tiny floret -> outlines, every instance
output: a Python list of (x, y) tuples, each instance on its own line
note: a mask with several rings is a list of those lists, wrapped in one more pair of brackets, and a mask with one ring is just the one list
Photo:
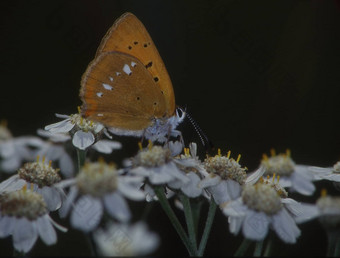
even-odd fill
[(239, 158), (238, 160), (234, 160), (233, 158), (230, 158), (230, 153), (229, 151), (227, 156), (222, 156), (219, 151), (219, 154), (213, 157), (207, 157), (204, 162), (204, 167), (208, 173), (213, 174), (219, 175), (223, 180), (231, 179), (237, 181), (240, 185), (244, 184), (247, 177), (246, 170), (246, 168), (242, 168), (240, 164), (238, 162)]
[(290, 152), (288, 149), (286, 153), (283, 153), (276, 155), (274, 150), (271, 150), (271, 157), (268, 157), (265, 153), (261, 162), (261, 163), (265, 168), (266, 170), (265, 175), (269, 175), (272, 176), (275, 172), (275, 174), (283, 176), (287, 176), (291, 175), (294, 171), (294, 168), (295, 164), (291, 158), (290, 156)]
[(34, 220), (43, 215), (48, 213), (47, 207), (42, 196), (37, 193), (27, 189), (24, 187), (23, 189), (5, 194), (0, 197), (0, 210), (2, 215), (5, 215), (19, 218), (24, 217), (30, 220)]
[(277, 213), (281, 209), (282, 205), (281, 203), (281, 199), (277, 191), (269, 184), (260, 181), (254, 185), (246, 184), (242, 192), (242, 199), (244, 203), (250, 208), (257, 211), (261, 212), (261, 211), (269, 215)]
[(37, 184), (40, 188), (44, 187), (45, 186), (50, 186), (54, 184), (60, 182), (61, 178), (59, 174), (59, 169), (54, 169), (51, 165), (51, 160), (48, 165), (44, 162), (44, 157), (41, 162), (40, 160), (39, 162), (39, 156), (36, 162), (31, 162), (24, 164), (24, 166), (18, 170), (18, 174), (21, 179), (23, 179), (28, 182)]
[(76, 180), (79, 191), (83, 194), (89, 194), (95, 197), (99, 197), (103, 196), (108, 193), (113, 192), (117, 189), (117, 178), (118, 174), (115, 165), (112, 164), (110, 165), (102, 161), (91, 163), (86, 163), (79, 174), (77, 176)]

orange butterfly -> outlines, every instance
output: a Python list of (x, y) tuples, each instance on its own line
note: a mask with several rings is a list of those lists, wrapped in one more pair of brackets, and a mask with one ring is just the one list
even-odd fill
[(108, 127), (109, 131), (118, 135), (142, 136), (153, 141), (165, 142), (169, 136), (181, 136), (180, 132), (174, 128), (184, 120), (185, 113), (182, 109), (176, 108), (173, 88), (170, 78), (163, 62), (150, 36), (142, 23), (131, 13), (124, 13), (111, 27), (103, 39), (98, 49), (94, 60), (90, 63), (81, 80), (80, 96), (83, 103), (81, 110), (82, 115), (89, 119), (103, 124)]

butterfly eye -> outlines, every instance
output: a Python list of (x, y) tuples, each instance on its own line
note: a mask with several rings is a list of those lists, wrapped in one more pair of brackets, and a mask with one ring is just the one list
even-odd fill
[(159, 78), (158, 77), (154, 77), (154, 81), (157, 82), (159, 81)]

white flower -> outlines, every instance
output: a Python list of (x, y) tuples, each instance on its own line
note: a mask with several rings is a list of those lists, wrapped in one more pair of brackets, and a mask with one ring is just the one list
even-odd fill
[(49, 131), (39, 129), (37, 132), (39, 136), (48, 137), (49, 140), (44, 142), (44, 144), (36, 151), (36, 156), (44, 157), (48, 160), (57, 161), (60, 169), (61, 174), (63, 174), (67, 178), (72, 177), (74, 173), (75, 169), (74, 163), (71, 157), (67, 151), (66, 152), (65, 143), (71, 139), (70, 135), (63, 133), (52, 133)]
[(45, 165), (45, 159), (42, 159), (42, 161), (37, 160), (36, 162), (32, 162), (26, 163), (18, 170), (18, 174), (14, 175), (2, 183), (7, 182), (8, 185), (13, 185), (12, 187), (21, 185), (26, 184), (28, 188), (42, 195), (49, 211), (54, 211), (60, 208), (62, 203), (62, 200), (65, 194), (63, 190), (55, 186), (54, 184), (59, 182), (61, 179), (58, 173), (59, 169), (52, 168), (51, 163)]
[[(69, 133), (72, 137), (72, 141), (73, 145), (79, 149), (84, 150), (99, 141), (104, 133), (110, 140), (111, 138), (106, 129), (102, 124), (91, 121), (84, 118), (79, 114), (66, 115), (56, 114), (56, 116), (60, 118), (64, 118), (64, 120), (57, 123), (52, 124), (45, 127), (45, 130), (49, 131), (52, 133)], [(104, 141), (96, 146), (95, 147), (96, 150), (106, 153), (110, 153), (110, 150), (116, 149), (121, 147), (120, 143), (114, 142), (108, 143)]]
[(34, 160), (36, 156), (34, 152), (30, 147), (38, 147), (42, 145), (43, 141), (36, 137), (31, 136), (13, 137), (7, 127), (0, 123), (0, 156), (1, 160), (0, 167), (1, 170), (7, 173), (11, 173), (16, 171), (21, 165), (23, 161), (29, 161)]
[(151, 253), (158, 247), (159, 243), (159, 237), (155, 233), (148, 231), (146, 225), (142, 222), (138, 222), (133, 225), (110, 223), (106, 229), (107, 230), (100, 229), (96, 230), (94, 234), (94, 239), (97, 245), (99, 251), (101, 255), (106, 256), (142, 256), (147, 255)]
[(85, 232), (91, 231), (97, 227), (102, 217), (104, 208), (112, 217), (121, 222), (127, 222), (131, 218), (131, 214), (127, 202), (124, 197), (134, 200), (142, 200), (146, 197), (139, 188), (142, 182), (143, 178), (139, 177), (123, 176), (119, 174), (114, 165), (107, 165), (102, 161), (100, 162), (86, 164), (76, 178), (63, 181), (59, 185), (65, 187), (71, 185), (68, 195), (59, 212), (61, 217), (65, 217), (72, 208), (71, 217), (71, 225), (75, 228), (79, 229)]
[(204, 162), (204, 166), (207, 174), (201, 183), (201, 186), (207, 188), (208, 192), (212, 195), (216, 204), (221, 204), (229, 201), (234, 200), (239, 197), (241, 193), (242, 187), (245, 183), (251, 184), (255, 183), (263, 174), (263, 169), (259, 169), (251, 174), (247, 175), (246, 168), (241, 167), (239, 163), (240, 156), (239, 154), (237, 161), (230, 157), (230, 150), (226, 156), (222, 156), (219, 149), (218, 154), (213, 157), (207, 157)]
[(311, 195), (315, 192), (315, 187), (312, 181), (315, 180), (314, 175), (309, 171), (308, 166), (304, 165), (296, 165), (290, 156), (290, 151), (276, 155), (274, 150), (271, 150), (271, 158), (264, 154), (261, 163), (261, 165), (265, 170), (264, 176), (272, 176), (275, 174), (280, 177), (280, 183), (283, 187), (287, 187), (290, 191), (299, 193), (305, 195)]
[(327, 180), (336, 182), (340, 182), (340, 161), (338, 161), (333, 167), (329, 167), (325, 168), (313, 166), (307, 168), (313, 173), (316, 180)]
[(189, 181), (189, 177), (186, 177), (185, 173), (178, 169), (171, 154), (170, 149), (166, 147), (156, 146), (152, 146), (151, 141), (147, 148), (139, 150), (138, 154), (131, 160), (132, 166), (129, 173), (145, 177), (150, 184), (156, 185), (165, 184), (174, 181), (180, 180), (185, 183)]
[(8, 236), (12, 236), (14, 248), (20, 252), (26, 253), (31, 250), (39, 235), (41, 239), (46, 245), (51, 245), (57, 243), (57, 236), (53, 226), (57, 227), (60, 230), (66, 232), (66, 229), (54, 222), (50, 217), (45, 202), (40, 194), (27, 190), (25, 186), (22, 190), (12, 192), (2, 195), (0, 202), (0, 237), (3, 238)]
[(305, 211), (301, 205), (301, 204), (287, 197), (287, 193), (278, 183), (274, 183), (274, 177), (272, 181), (261, 179), (257, 184), (245, 184), (241, 197), (228, 203), (222, 204), (221, 207), (223, 212), (228, 218), (230, 232), (236, 235), (240, 230), (242, 228), (243, 235), (248, 239), (256, 241), (260, 241), (265, 238), (270, 227), (274, 230), (281, 240), (287, 243), (295, 243), (300, 234), (300, 231), (296, 224), (295, 220), (299, 217), (306, 217)]
[(318, 198), (315, 204), (303, 204), (303, 207), (308, 211), (310, 216), (306, 217), (299, 217), (297, 222), (300, 223), (313, 219), (318, 218), (321, 223), (328, 228), (333, 229), (339, 227), (340, 223), (340, 196), (331, 196), (327, 195), (326, 189), (322, 189), (320, 198)]
[(181, 180), (177, 179), (168, 183), (168, 186), (173, 189), (180, 189), (183, 193), (189, 197), (194, 198), (204, 194), (204, 189), (201, 185), (201, 179), (202, 175), (206, 173), (201, 162), (197, 156), (197, 147), (196, 143), (190, 143), (189, 148), (184, 148), (184, 156), (183, 154), (178, 157), (174, 157), (174, 161), (179, 169), (185, 173), (186, 177), (189, 179), (186, 183)]

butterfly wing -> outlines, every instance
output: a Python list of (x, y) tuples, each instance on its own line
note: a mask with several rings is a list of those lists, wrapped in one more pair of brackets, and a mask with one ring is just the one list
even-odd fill
[(81, 85), (80, 96), (83, 102), (82, 110), (82, 114), (92, 120), (103, 123), (107, 126), (125, 130), (141, 130), (147, 128), (151, 123), (153, 117), (159, 118), (166, 116), (166, 105), (163, 94), (161, 90), (154, 80), (152, 76), (142, 63), (134, 57), (120, 52), (104, 52), (95, 58), (89, 65), (81, 80)]
[(163, 93), (165, 101), (167, 116), (169, 117), (173, 115), (175, 111), (175, 98), (171, 81), (167, 71), (158, 51), (144, 25), (139, 21), (137, 17), (130, 13), (125, 13), (118, 19), (108, 31), (101, 43), (96, 54), (97, 56), (107, 52), (117, 51), (131, 55), (138, 59), (147, 69), (152, 76), (154, 80)]

